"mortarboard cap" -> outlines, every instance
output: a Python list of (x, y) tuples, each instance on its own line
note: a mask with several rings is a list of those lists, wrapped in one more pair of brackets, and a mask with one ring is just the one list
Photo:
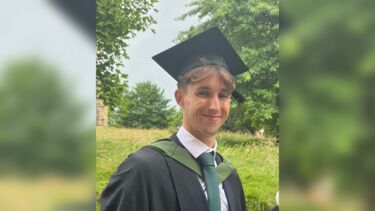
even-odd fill
[[(214, 27), (199, 34), (158, 54), (152, 57), (158, 64), (176, 80), (178, 81), (180, 75), (191, 69), (208, 64), (219, 65), (225, 68), (234, 76), (242, 73), (248, 70), (248, 69), (244, 63), (230, 44), (218, 27)], [(231, 94), (235, 100), (240, 103), (244, 102), (244, 97), (236, 91)], [(204, 57), (204, 61), (200, 58)]]
[(51, 2), (58, 6), (61, 10), (65, 12), (75, 23), (84, 30), (90, 39), (95, 40), (96, 36), (96, 1), (94, 0), (78, 0), (80, 1), (74, 0), (51, 0)]

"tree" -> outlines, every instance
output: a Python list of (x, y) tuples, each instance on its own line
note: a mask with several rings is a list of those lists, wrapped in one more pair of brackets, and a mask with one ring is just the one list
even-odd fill
[(153, 6), (158, 0), (145, 0), (141, 1), (129, 0), (97, 0), (96, 19), (97, 26), (96, 31), (96, 57), (96, 81), (97, 85), (96, 87), (97, 97), (103, 100), (104, 104), (108, 105), (113, 110), (119, 103), (127, 86), (126, 77), (127, 79), (127, 74), (121, 72), (120, 68), (122, 64), (123, 59), (128, 58), (126, 50), (128, 45), (127, 40), (135, 36), (136, 31), (145, 31), (150, 24), (156, 23), (152, 16), (148, 13), (152, 8), (156, 13), (156, 9), (153, 9)]
[(123, 119), (122, 117), (122, 125), (129, 127), (140, 128), (168, 128), (168, 122), (171, 111), (168, 107), (169, 100), (164, 98), (164, 91), (160, 89), (157, 85), (153, 84), (150, 82), (143, 82), (135, 85), (134, 89), (129, 92), (127, 97), (128, 101), (127, 106), (127, 110)]
[(55, 68), (40, 61), (34, 60), (20, 60), (9, 64), (3, 72), (0, 81), (0, 171), (6, 172), (28, 174), (42, 174), (46, 172), (80, 174), (90, 170), (90, 164), (95, 155), (95, 140), (93, 128), (85, 129), (88, 125), (85, 122), (85, 106), (70, 95), (73, 90), (69, 90), (61, 80)]
[(108, 123), (110, 126), (117, 127), (121, 126), (122, 122), (122, 119), (125, 115), (127, 111), (128, 100), (127, 95), (129, 91), (128, 90), (128, 86), (124, 91), (121, 96), (122, 96), (121, 99), (120, 98), (117, 105), (115, 108), (111, 109), (108, 110)]
[(375, 21), (373, 17), (375, 5), (374, 1), (344, 1), (339, 3), (335, 1), (307, 1), (301, 2), (288, 0), (283, 2), (283, 9), (282, 22), (285, 26), (281, 40), (283, 47), (282, 60), (283, 118), (282, 124), (283, 130), (283, 156), (280, 157), (282, 185), (293, 182), (295, 186), (300, 185), (304, 190), (309, 185), (323, 179), (329, 178), (338, 189), (331, 191), (339, 194), (337, 199), (340, 206), (334, 207), (330, 206), (329, 209), (333, 210), (349, 203), (341, 199), (352, 199), (356, 204), (362, 200), (366, 201), (368, 206), (360, 209), (367, 210), (373, 208), (375, 195), (372, 186), (375, 176), (374, 129), (375, 109), (374, 80), (375, 60), (374, 45), (375, 41), (374, 37)]
[[(241, 114), (236, 121), (242, 127), (233, 129), (253, 130), (265, 127), (271, 134), (277, 134), (278, 117), (279, 110), (277, 101), (279, 84), (278, 73), (279, 68), (278, 51), (279, 46), (278, 42), (279, 28), (279, 0), (239, 0), (234, 2), (231, 0), (213, 1), (207, 0), (194, 0), (188, 6), (192, 9), (178, 19), (183, 20), (190, 16), (197, 16), (202, 20), (201, 24), (192, 27), (188, 30), (179, 34), (178, 40), (184, 40), (202, 31), (217, 25), (224, 33), (249, 68), (249, 72), (243, 74), (237, 77), (237, 85), (238, 89), (246, 98), (246, 103), (243, 105), (233, 105), (233, 114)], [(240, 110), (243, 112), (237, 112), (234, 110)]]
[(173, 107), (169, 110), (168, 119), (168, 128), (172, 131), (176, 131), (181, 127), (182, 123), (183, 114), (181, 109)]

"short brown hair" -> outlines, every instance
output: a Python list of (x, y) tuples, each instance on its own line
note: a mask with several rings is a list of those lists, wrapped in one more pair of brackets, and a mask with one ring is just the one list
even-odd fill
[(231, 92), (236, 89), (235, 88), (235, 79), (226, 69), (221, 66), (217, 65), (205, 65), (190, 70), (179, 76), (178, 85), (178, 89), (180, 89), (186, 91), (187, 86), (190, 84), (198, 82), (206, 78), (215, 72), (219, 73), (219, 74), (224, 81), (225, 85), (229, 90)]

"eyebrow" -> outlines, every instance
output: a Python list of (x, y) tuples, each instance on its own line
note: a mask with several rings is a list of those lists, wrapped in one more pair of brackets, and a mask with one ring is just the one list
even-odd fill
[(198, 87), (197, 90), (210, 90), (210, 87), (204, 86), (200, 86), (202, 87)]
[[(204, 90), (211, 90), (211, 88), (207, 86), (200, 86), (202, 87), (198, 87), (197, 90), (197, 91)], [(220, 91), (228, 92), (230, 91), (226, 88), (222, 89)]]

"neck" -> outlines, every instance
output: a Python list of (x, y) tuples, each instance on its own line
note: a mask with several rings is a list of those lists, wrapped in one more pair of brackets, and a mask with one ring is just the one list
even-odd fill
[(214, 148), (215, 142), (216, 137), (214, 135), (213, 137), (205, 138), (199, 138), (197, 137), (198, 139), (209, 147), (212, 148)]
[(200, 141), (206, 145), (211, 148), (214, 148), (216, 138), (216, 134), (212, 135), (207, 135), (203, 134), (198, 131), (195, 131), (183, 125), (183, 126), (186, 130)]

